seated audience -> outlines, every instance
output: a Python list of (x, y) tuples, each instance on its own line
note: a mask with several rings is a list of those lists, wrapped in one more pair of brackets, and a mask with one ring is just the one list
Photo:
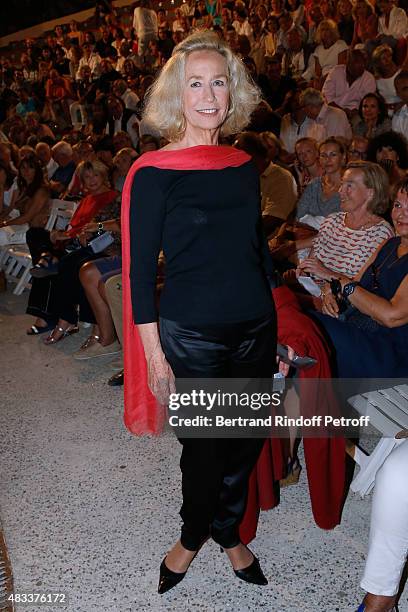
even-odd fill
[(55, 136), (53, 132), (50, 127), (46, 124), (41, 122), (40, 114), (33, 112), (27, 114), (25, 120), (25, 124), (28, 131), (31, 136), (35, 136), (39, 141), (46, 140), (49, 144), (53, 144), (55, 141)]
[(137, 94), (129, 88), (125, 80), (120, 79), (114, 82), (112, 86), (112, 93), (118, 97), (121, 98), (125, 105), (125, 108), (130, 110), (134, 112), (138, 112), (139, 108), (139, 104), (140, 100)]
[(278, 41), (279, 21), (276, 17), (269, 15), (266, 21), (265, 51), (266, 56), (271, 57), (277, 53), (278, 49)]
[(313, 54), (315, 61), (314, 67), (312, 68), (311, 77), (315, 79), (316, 86), (321, 86), (330, 70), (335, 66), (346, 61), (346, 54), (348, 47), (344, 40), (341, 40), (339, 32), (336, 23), (330, 19), (325, 19), (318, 25), (316, 36), (316, 41), (318, 44)]
[(376, 83), (372, 74), (366, 70), (366, 61), (363, 52), (359, 50), (350, 50), (347, 55), (347, 60), (345, 64), (338, 65), (331, 69), (328, 74), (323, 87), (322, 92), (328, 104), (335, 106), (345, 111), (348, 115), (350, 119), (356, 114), (362, 99), (365, 95), (376, 91)]
[(310, 217), (316, 217), (317, 227), (319, 224), (319, 218), (326, 217), (332, 213), (337, 213), (340, 208), (340, 199), (339, 190), (341, 183), (342, 170), (346, 162), (346, 149), (341, 141), (331, 136), (319, 145), (319, 162), (323, 172), (322, 176), (313, 179), (306, 187), (298, 203), (296, 211), (296, 219), (300, 220), (307, 215)]
[(407, 36), (408, 34), (408, 21), (406, 13), (403, 8), (398, 8), (392, 0), (377, 0), (376, 3), (380, 12), (378, 27), (379, 34), (385, 37), (391, 37), (396, 41)]
[(358, 110), (359, 119), (355, 121), (353, 131), (355, 135), (363, 136), (369, 139), (374, 137), (391, 129), (391, 121), (388, 116), (388, 111), (385, 101), (379, 93), (369, 93), (362, 98)]
[(337, 24), (341, 39), (343, 39), (349, 47), (352, 43), (354, 32), (354, 20), (352, 15), (353, 5), (350, 0), (340, 0), (337, 4)]
[(370, 140), (367, 152), (367, 159), (372, 162), (377, 162), (385, 169), (388, 175), (391, 185), (406, 177), (408, 166), (408, 144), (405, 137), (393, 131), (389, 131), (381, 134), (375, 137)]
[(295, 146), (296, 160), (294, 166), (298, 181), (300, 195), (302, 194), (309, 183), (322, 175), (323, 169), (320, 163), (319, 148), (317, 141), (315, 139), (308, 137), (303, 137), (298, 140)]
[(357, 44), (364, 45), (369, 38), (371, 37), (373, 32), (376, 34), (378, 30), (378, 20), (373, 5), (367, 0), (356, 0), (352, 12), (355, 24), (353, 39), (351, 45), (353, 49)]
[(280, 55), (273, 55), (275, 56), (265, 58), (265, 74), (259, 74), (258, 83), (262, 91), (264, 97), (272, 110), (278, 110), (282, 105), (288, 92), (296, 90), (296, 84), (295, 80), (288, 76), (282, 76), (282, 61)]
[(39, 142), (35, 148), (35, 153), (37, 157), (42, 165), (47, 181), (49, 181), (55, 172), (58, 167), (57, 162), (53, 159), (50, 147), (47, 143), (43, 142)]
[(319, 125), (313, 120), (309, 118), (300, 102), (300, 91), (288, 93), (285, 109), (287, 112), (282, 118), (280, 129), (280, 138), (284, 147), (289, 154), (294, 154), (296, 142), (305, 137), (310, 137), (309, 134), (313, 134), (313, 138), (318, 141), (324, 140), (326, 133), (325, 128)]
[(51, 233), (41, 228), (31, 228), (27, 235), (27, 243), (30, 249), (34, 265), (32, 269), (33, 280), (28, 303), (27, 313), (37, 317), (34, 326), (37, 330), (28, 330), (30, 335), (52, 330), (50, 335), (45, 339), (45, 344), (54, 344), (69, 335), (78, 331), (78, 305), (80, 320), (95, 324), (95, 318), (83, 292), (79, 279), (79, 270), (85, 262), (103, 256), (104, 252), (95, 254), (88, 243), (85, 227), (91, 222), (102, 223), (108, 219), (118, 218), (117, 193), (110, 188), (107, 167), (97, 160), (80, 163), (78, 173), (86, 194), (76, 210), (66, 231), (53, 230)]
[(13, 193), (10, 204), (7, 210), (7, 217), (0, 223), (0, 245), (15, 244), (24, 244), (26, 241), (26, 233), (30, 227), (44, 227), (47, 221), (49, 212), (49, 191), (48, 186), (44, 178), (43, 170), (39, 161), (34, 154), (28, 154), (21, 162), (19, 166), (17, 178), (17, 188)]
[(407, 260), (408, 246), (408, 185), (405, 179), (396, 186), (396, 195), (392, 210), (392, 218), (397, 237), (393, 237), (382, 243), (366, 262), (364, 267), (357, 274), (341, 272), (335, 275), (339, 283), (332, 284), (334, 294), (327, 289), (323, 297), (323, 314), (318, 316), (333, 344), (337, 372), (338, 376), (346, 378), (360, 377), (365, 378), (381, 376), (385, 378), (406, 377), (408, 372), (408, 363), (406, 345), (408, 338), (407, 280), (408, 276)]
[(51, 193), (52, 197), (57, 197), (63, 193), (67, 188), (72, 178), (75, 168), (75, 163), (73, 160), (73, 154), (71, 145), (69, 143), (60, 141), (51, 148), (53, 160), (59, 165), (51, 177), (50, 182)]
[(396, 92), (394, 82), (395, 78), (399, 72), (399, 67), (394, 63), (392, 48), (388, 45), (380, 45), (375, 50), (372, 56), (375, 72), (378, 92), (382, 95), (386, 102), (388, 109), (393, 110), (400, 100)]
[(100, 71), (101, 58), (98, 53), (94, 51), (92, 44), (85, 42), (82, 46), (83, 55), (80, 59), (76, 75), (76, 79), (79, 80), (81, 79), (81, 68), (86, 65), (90, 69), (92, 77), (95, 78), (99, 77)]
[(268, 149), (262, 140), (261, 136), (253, 132), (242, 132), (238, 137), (234, 144), (238, 148), (243, 150), (251, 156), (257, 168), (260, 175), (261, 202), (263, 221), (264, 226), (267, 234), (280, 225), (286, 220), (294, 208), (297, 200), (297, 190), (296, 183), (292, 174), (288, 171), (272, 162), (268, 162)]
[(119, 193), (122, 193), (123, 188), (126, 177), (129, 171), (131, 166), (137, 157), (138, 156), (135, 150), (127, 147), (128, 148), (123, 148), (118, 151), (113, 159), (114, 169), (112, 179), (114, 189)]
[(408, 138), (408, 106), (407, 108), (408, 100), (408, 71), (404, 70), (398, 73), (394, 80), (394, 84), (397, 96), (401, 99), (402, 105), (394, 114), (392, 120), (392, 130), (401, 134), (406, 138)]
[(107, 128), (107, 132), (112, 138), (118, 131), (124, 131), (128, 133), (131, 139), (133, 147), (137, 148), (139, 136), (139, 121), (137, 115), (130, 109), (125, 107), (123, 100), (111, 94), (107, 99), (108, 123)]
[[(324, 137), (342, 137), (350, 140), (352, 136), (351, 128), (346, 114), (343, 110), (330, 106), (325, 102), (323, 94), (317, 90), (312, 88), (308, 88), (301, 93), (300, 99), (300, 103), (303, 107), (307, 116), (315, 122), (318, 127), (319, 133), (316, 137), (316, 140), (321, 140), (321, 128), (324, 127)], [(315, 137), (312, 129), (309, 130), (309, 137)]]
[(304, 42), (304, 38), (300, 29), (295, 26), (288, 31), (286, 36), (287, 46), (284, 52), (282, 63), (283, 69), (283, 73), (295, 79), (299, 82), (307, 80), (308, 71), (307, 70), (310, 63), (314, 61), (312, 54), (312, 48)]
[(348, 149), (347, 158), (347, 162), (358, 161), (363, 161), (367, 159), (367, 152), (369, 140), (365, 137), (359, 136), (355, 134), (352, 140)]

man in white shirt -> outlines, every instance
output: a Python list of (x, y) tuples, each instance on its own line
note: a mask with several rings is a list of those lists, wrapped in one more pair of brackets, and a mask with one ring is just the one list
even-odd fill
[[(346, 113), (340, 109), (327, 105), (321, 92), (312, 88), (308, 88), (302, 92), (300, 102), (309, 118), (314, 120), (319, 128), (322, 126), (325, 128), (325, 138), (333, 136), (339, 136), (351, 140), (352, 132)], [(309, 136), (314, 138), (313, 129), (309, 130)]]
[(139, 98), (136, 93), (129, 88), (125, 80), (118, 80), (114, 82), (112, 88), (114, 94), (122, 99), (125, 105), (125, 107), (133, 111), (138, 111), (139, 109), (138, 102), (139, 104)]
[(148, 47), (148, 43), (152, 40), (157, 40), (158, 36), (158, 22), (156, 12), (150, 8), (150, 4), (149, 0), (140, 0), (139, 5), (134, 9), (133, 23), (133, 27), (135, 30), (138, 40), (138, 56), (144, 55)]
[(404, 9), (396, 7), (393, 0), (377, 0), (377, 5), (380, 9), (381, 15), (378, 22), (378, 31), (379, 35), (390, 36), (397, 40), (406, 36), (408, 32), (408, 20), (407, 15)]
[(122, 99), (110, 94), (107, 100), (107, 108), (109, 117), (105, 132), (112, 137), (119, 131), (124, 131), (128, 133), (131, 139), (133, 147), (136, 149), (139, 141), (139, 121), (135, 113), (128, 109), (126, 109)]
[(349, 111), (358, 111), (359, 105), (362, 99), (365, 95), (376, 91), (376, 82), (374, 76), (365, 69), (366, 64), (364, 55), (362, 51), (357, 49), (349, 51), (346, 64), (341, 64), (334, 67), (330, 70), (323, 86), (322, 91), (327, 103), (342, 109), (349, 115)]
[(295, 154), (295, 146), (298, 140), (307, 137), (312, 133), (314, 138), (319, 142), (326, 138), (326, 129), (321, 125), (317, 125), (315, 121), (309, 118), (300, 104), (300, 91), (297, 91), (291, 96), (288, 107), (291, 111), (284, 115), (281, 122), (280, 131), (280, 138), (287, 152), (291, 154)]
[(58, 167), (58, 163), (53, 159), (50, 148), (48, 144), (44, 142), (38, 142), (35, 148), (35, 152), (43, 167), (46, 171), (48, 180), (50, 180), (53, 175)]
[(307, 37), (305, 30), (300, 26), (296, 26), (290, 13), (286, 11), (279, 16), (279, 20), (280, 28), (278, 32), (278, 48), (281, 48), (285, 50), (289, 48), (288, 40), (288, 36), (291, 31), (296, 28), (299, 33), (301, 34), (302, 42), (305, 42)]
[(404, 104), (398, 111), (394, 113), (392, 120), (392, 129), (397, 132), (408, 138), (408, 71), (405, 70), (400, 72), (395, 78), (394, 83), (397, 94)]
[(253, 32), (252, 28), (249, 23), (247, 17), (247, 13), (245, 9), (236, 9), (237, 20), (233, 21), (232, 25), (236, 31), (238, 36), (245, 35), (249, 40), (252, 45), (253, 39)]
[(82, 47), (83, 55), (80, 59), (75, 79), (80, 81), (81, 77), (81, 68), (85, 65), (89, 66), (93, 79), (100, 77), (100, 68), (101, 58), (98, 54), (93, 51), (93, 46), (89, 43), (84, 43)]

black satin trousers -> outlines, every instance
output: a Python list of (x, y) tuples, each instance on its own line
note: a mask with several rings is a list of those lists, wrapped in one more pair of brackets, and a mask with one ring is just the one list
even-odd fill
[[(263, 446), (264, 439), (180, 438), (183, 447), (180, 463), (182, 475), (182, 505), (180, 513), (182, 519), (181, 542), (186, 549), (195, 551), (209, 535), (223, 548), (230, 548), (239, 544), (239, 526), (245, 512), (249, 477)], [(270, 378), (276, 368), (276, 319), (273, 313), (255, 320), (212, 327), (187, 327), (173, 321), (160, 318), (160, 333), (162, 348), (176, 378)]]

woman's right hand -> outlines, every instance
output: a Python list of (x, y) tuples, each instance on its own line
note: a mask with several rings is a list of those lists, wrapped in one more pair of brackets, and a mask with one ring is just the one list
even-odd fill
[(171, 368), (161, 348), (157, 348), (147, 360), (148, 374), (148, 385), (150, 390), (156, 398), (159, 403), (163, 405), (168, 405), (170, 393), (171, 394), (176, 392), (175, 381), (175, 377)]

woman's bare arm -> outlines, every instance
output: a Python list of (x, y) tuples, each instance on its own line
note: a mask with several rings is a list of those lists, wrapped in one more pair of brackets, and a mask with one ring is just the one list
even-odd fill
[[(401, 283), (394, 295), (390, 300), (378, 296), (357, 285), (353, 294), (349, 296), (349, 301), (361, 312), (369, 316), (382, 325), (389, 328), (399, 327), (408, 323), (408, 274)], [(342, 288), (350, 281), (347, 277), (340, 277)]]
[(34, 195), (25, 212), (21, 215), (15, 219), (12, 219), (3, 225), (22, 225), (31, 221), (42, 209), (47, 203), (49, 199), (49, 191), (45, 188), (40, 188)]

